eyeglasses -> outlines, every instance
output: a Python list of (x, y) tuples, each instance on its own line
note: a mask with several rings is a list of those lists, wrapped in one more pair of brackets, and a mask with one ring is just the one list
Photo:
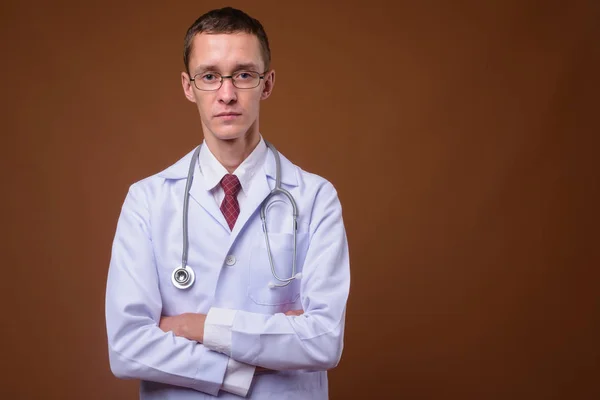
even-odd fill
[(196, 74), (193, 78), (189, 79), (194, 82), (195, 87), (199, 90), (208, 91), (214, 91), (220, 89), (224, 79), (231, 79), (234, 86), (240, 89), (251, 89), (256, 87), (260, 84), (260, 80), (264, 78), (264, 73), (261, 75), (260, 73), (252, 71), (238, 71), (232, 75), (226, 76), (213, 72), (207, 72)]

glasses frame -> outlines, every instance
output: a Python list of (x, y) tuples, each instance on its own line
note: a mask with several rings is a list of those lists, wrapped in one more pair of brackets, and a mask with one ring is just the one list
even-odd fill
[(256, 86), (250, 87), (241, 88), (236, 85), (232, 75), (228, 75), (226, 76), (221, 74), (217, 72), (210, 72), (211, 74), (220, 76), (220, 80), (218, 88), (213, 89), (201, 89), (197, 86), (196, 81), (196, 77), (203, 74), (205, 74), (208, 72), (202, 72), (194, 75), (190, 80), (198, 90), (203, 91), (217, 91), (222, 87), (224, 79), (231, 79), (233, 86), (237, 88), (242, 90), (249, 89), (253, 89), (259, 86), (261, 81), (265, 76), (268, 70), (262, 73), (262, 74), (257, 71), (247, 70), (240, 70), (235, 73), (240, 73), (244, 72), (251, 73), (255, 73), (259, 75), (259, 78)]

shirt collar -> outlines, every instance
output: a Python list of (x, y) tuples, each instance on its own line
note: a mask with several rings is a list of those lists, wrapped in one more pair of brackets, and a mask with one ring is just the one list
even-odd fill
[[(233, 174), (237, 176), (241, 184), (242, 191), (247, 195), (252, 179), (256, 173), (264, 163), (267, 153), (267, 147), (261, 135), (258, 145), (250, 154), (236, 169)], [(206, 186), (207, 190), (213, 190), (220, 182), (224, 175), (229, 173), (216, 158), (204, 141), (199, 154), (199, 163)]]

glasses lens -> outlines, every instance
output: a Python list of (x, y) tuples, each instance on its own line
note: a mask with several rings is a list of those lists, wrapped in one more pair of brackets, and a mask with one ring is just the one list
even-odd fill
[(238, 88), (244, 89), (248, 89), (253, 88), (258, 86), (260, 80), (260, 76), (257, 72), (247, 71), (236, 72), (233, 76), (233, 81), (234, 85)]
[(194, 76), (194, 82), (196, 86), (199, 90), (216, 90), (220, 87), (221, 83), (221, 76), (216, 73), (204, 73)]

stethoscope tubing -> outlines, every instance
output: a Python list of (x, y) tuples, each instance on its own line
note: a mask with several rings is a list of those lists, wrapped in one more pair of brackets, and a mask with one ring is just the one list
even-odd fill
[[(276, 180), (275, 187), (263, 201), (260, 210), (260, 216), (267, 249), (268, 256), (272, 274), (275, 279), (283, 283), (276, 284), (272, 282), (268, 283), (269, 288), (280, 287), (284, 287), (290, 284), (293, 280), (301, 278), (301, 274), (296, 272), (297, 238), (297, 228), (298, 208), (294, 197), (286, 190), (281, 187), (281, 165), (279, 153), (271, 143), (265, 140), (265, 144), (272, 152), (275, 158), (276, 166)], [(269, 200), (277, 194), (283, 194), (289, 200), (293, 210), (293, 236), (294, 244), (293, 248), (292, 275), (288, 278), (282, 278), (278, 276), (276, 272), (271, 250), (266, 221), (267, 215), (266, 206)], [(181, 265), (174, 270), (172, 274), (172, 282), (178, 289), (186, 289), (194, 283), (195, 277), (193, 269), (187, 265), (189, 245), (188, 223), (189, 195), (194, 176), (194, 170), (198, 161), (201, 146), (198, 146), (192, 155), (188, 172), (184, 194), (183, 215), (183, 239)]]

